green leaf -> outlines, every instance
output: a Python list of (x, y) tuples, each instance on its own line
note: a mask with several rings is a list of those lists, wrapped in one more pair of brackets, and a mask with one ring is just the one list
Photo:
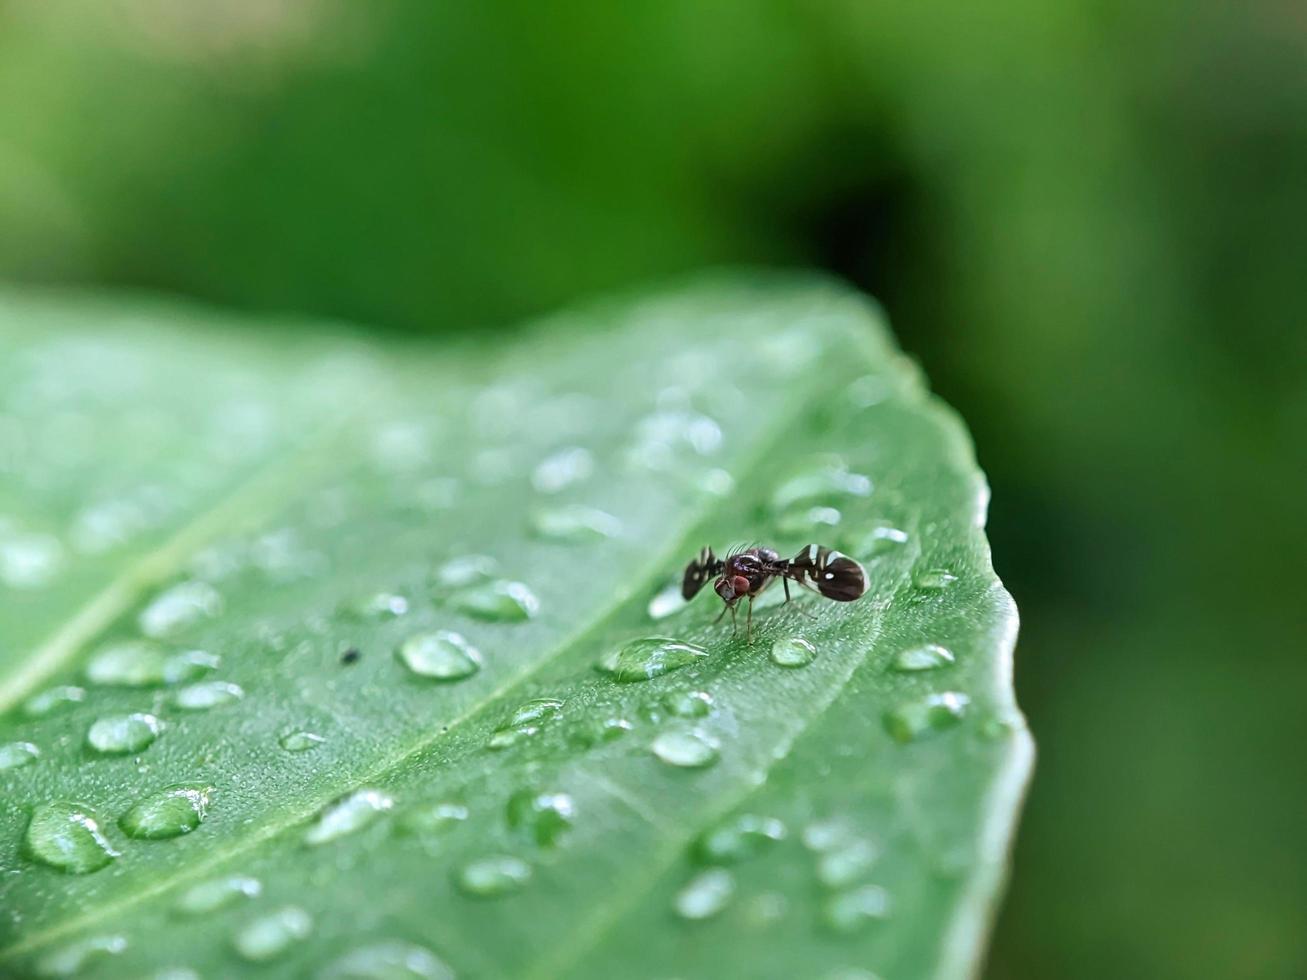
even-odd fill
[[(963, 429), (891, 345), (874, 309), (836, 285), (804, 279), (734, 275), (558, 315), (494, 342), (443, 347), (370, 341), (335, 327), (293, 330), (165, 304), (11, 295), (0, 302), (0, 719), (1, 972), (146, 977), (168, 967), (227, 977), (265, 961), (276, 975), (393, 976), (535, 977), (958, 976), (974, 968), (995, 902), (1032, 747), (1009, 689), (1016, 611), (992, 572), (982, 528), (987, 494)], [(793, 555), (815, 540), (863, 561), (868, 593), (850, 604), (772, 587), (735, 634), (710, 587), (687, 606), (675, 598), (682, 568), (704, 545), (761, 542)]]

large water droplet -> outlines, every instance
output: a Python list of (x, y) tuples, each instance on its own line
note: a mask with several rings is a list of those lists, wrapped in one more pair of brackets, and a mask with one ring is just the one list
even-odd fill
[(945, 569), (929, 568), (914, 573), (913, 580), (916, 587), (921, 590), (930, 591), (938, 591), (946, 588), (957, 580), (957, 576)]
[(110, 686), (143, 687), (159, 685), (165, 683), (165, 667), (168, 658), (162, 649), (148, 642), (136, 641), (126, 641), (105, 646), (95, 653), (87, 665), (85, 675), (92, 684)]
[(435, 580), (438, 585), (448, 589), (464, 588), (482, 582), (488, 581), (494, 577), (498, 566), (494, 558), (483, 555), (468, 555), (452, 559), (444, 564), (436, 571)]
[(142, 751), (154, 742), (162, 728), (161, 722), (154, 715), (143, 713), (108, 716), (95, 721), (89, 728), (86, 741), (89, 747), (102, 754), (127, 754)]
[(866, 497), (872, 492), (872, 482), (866, 475), (849, 472), (844, 461), (833, 459), (818, 467), (810, 468), (798, 473), (780, 485), (773, 493), (771, 503), (774, 513), (783, 514), (801, 502), (831, 500), (846, 497)]
[(555, 493), (588, 479), (594, 471), (594, 459), (589, 451), (580, 447), (568, 447), (552, 454), (537, 465), (532, 474), (531, 480), (534, 487), (542, 493)]
[(704, 864), (726, 864), (735, 863), (754, 856), (771, 843), (784, 839), (786, 832), (785, 826), (779, 819), (746, 813), (734, 817), (702, 835), (696, 843), (694, 851), (696, 858)]
[(800, 637), (788, 637), (775, 640), (770, 648), (770, 657), (773, 663), (786, 668), (797, 668), (806, 666), (815, 660), (817, 653), (816, 649), (812, 643)]
[(312, 750), (326, 741), (322, 736), (306, 731), (296, 731), (285, 734), (279, 738), (279, 744), (284, 750), (295, 753), (299, 753)]
[(39, 757), (40, 752), (36, 745), (29, 742), (14, 742), (0, 745), (0, 771), (15, 769), (29, 765)]
[(653, 596), (648, 603), (647, 612), (650, 618), (654, 620), (660, 620), (671, 616), (685, 608), (689, 603), (682, 597), (680, 585), (670, 584)]
[(220, 666), (222, 660), (219, 656), (200, 650), (189, 650), (169, 656), (165, 660), (163, 666), (163, 678), (165, 683), (173, 684), (191, 681), (215, 670)]
[(729, 903), (735, 892), (735, 878), (728, 870), (715, 868), (704, 871), (693, 878), (679, 891), (674, 900), (675, 911), (680, 917), (690, 920), (704, 920), (719, 914)]
[(889, 895), (882, 887), (875, 885), (864, 885), (857, 888), (832, 896), (824, 906), (823, 915), (826, 924), (832, 929), (841, 933), (852, 933), (860, 930), (870, 923), (887, 917), (890, 909)]
[(902, 650), (897, 653), (892, 662), (893, 669), (902, 672), (916, 672), (932, 670), (951, 665), (955, 660), (953, 653), (944, 647), (936, 644), (928, 644)]
[(90, 873), (104, 867), (118, 856), (100, 830), (98, 821), (88, 808), (80, 804), (58, 801), (40, 805), (34, 809), (24, 839), (25, 852), (33, 859), (62, 871), (73, 874)]
[(686, 768), (702, 768), (710, 766), (718, 760), (718, 750), (714, 740), (701, 732), (669, 731), (660, 734), (655, 738), (651, 746), (652, 751), (657, 758), (670, 765)]
[(654, 636), (631, 640), (620, 648), (604, 656), (597, 665), (598, 669), (608, 674), (618, 683), (628, 683), (648, 680), (687, 666), (706, 656), (708, 652), (699, 646), (667, 637)]
[(506, 855), (492, 855), (469, 862), (460, 869), (457, 879), (458, 886), (465, 894), (476, 897), (496, 897), (519, 890), (530, 879), (532, 872), (530, 865), (518, 858)]
[(562, 700), (554, 698), (537, 698), (525, 702), (518, 706), (506, 723), (506, 727), (516, 727), (550, 719), (554, 717), (560, 713), (564, 705)]
[(409, 602), (404, 596), (388, 592), (377, 592), (346, 604), (343, 608), (344, 613), (353, 618), (363, 620), (377, 620), (394, 618), (404, 615), (409, 610)]
[(670, 694), (663, 699), (663, 704), (672, 715), (684, 718), (696, 718), (708, 716), (714, 703), (712, 696), (706, 691), (681, 691)]
[(245, 959), (254, 962), (262, 962), (275, 958), (295, 943), (308, 937), (312, 931), (313, 921), (309, 913), (298, 906), (286, 906), (252, 921), (237, 931), (233, 938), (234, 949)]
[(486, 583), (469, 587), (452, 595), (449, 601), (456, 609), (472, 617), (492, 622), (520, 622), (528, 620), (537, 614), (540, 602), (527, 586), (521, 582), (495, 580)]
[(541, 538), (562, 543), (582, 543), (620, 536), (622, 528), (620, 520), (610, 513), (583, 505), (571, 505), (539, 511), (533, 516), (533, 530)]
[(142, 610), (138, 618), (138, 626), (147, 637), (158, 638), (172, 635), (201, 620), (217, 615), (222, 610), (222, 597), (210, 584), (200, 581), (190, 581), (180, 583), (164, 591)]
[(848, 549), (854, 554), (866, 558), (874, 558), (898, 549), (908, 541), (908, 533), (887, 523), (880, 522)]
[(262, 884), (258, 879), (240, 875), (231, 875), (202, 882), (190, 888), (182, 894), (177, 903), (178, 910), (187, 915), (201, 915), (227, 907), (242, 899), (254, 899), (262, 893)]
[(168, 839), (186, 834), (197, 828), (205, 817), (213, 788), (200, 784), (187, 784), (173, 786), (139, 801), (119, 819), (119, 826), (131, 837), (141, 839)]
[(244, 697), (244, 690), (235, 683), (214, 680), (192, 684), (178, 690), (173, 700), (177, 707), (186, 710), (204, 710), (236, 702)]
[(120, 954), (128, 948), (127, 939), (118, 935), (102, 935), (82, 939), (56, 949), (39, 958), (35, 965), (36, 975), (44, 977), (71, 977), (83, 973), (99, 959)]
[(398, 819), (401, 828), (411, 833), (421, 835), (430, 835), (444, 833), (468, 819), (469, 812), (467, 806), (447, 801), (441, 801), (419, 805), (403, 812)]
[(538, 845), (553, 846), (572, 824), (575, 811), (572, 798), (566, 793), (539, 793), (525, 789), (512, 795), (507, 804), (507, 817), (510, 827), (526, 831)]
[(308, 845), (320, 845), (361, 830), (369, 825), (394, 806), (394, 800), (383, 792), (373, 789), (359, 789), (337, 800), (325, 807), (320, 813), (316, 821), (306, 832), (304, 839)]
[(455, 972), (431, 951), (423, 947), (398, 940), (387, 940), (358, 948), (342, 956), (318, 974), (318, 980), (455, 980)]
[(887, 712), (884, 717), (884, 723), (887, 730), (897, 741), (905, 743), (951, 728), (959, 723), (970, 701), (967, 695), (957, 692), (943, 692), (903, 703)]
[(79, 703), (85, 699), (86, 693), (84, 688), (68, 685), (59, 685), (38, 693), (23, 704), (23, 712), (29, 717), (42, 717), (70, 704)]
[(481, 653), (461, 634), (446, 630), (412, 636), (402, 644), (398, 652), (400, 660), (416, 674), (442, 681), (457, 681), (475, 674), (481, 667)]

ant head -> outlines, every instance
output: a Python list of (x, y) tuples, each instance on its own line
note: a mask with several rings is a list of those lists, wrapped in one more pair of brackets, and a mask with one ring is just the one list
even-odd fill
[(714, 586), (716, 592), (728, 606), (732, 605), (742, 597), (748, 594), (750, 587), (749, 580), (743, 576), (735, 575), (722, 575), (717, 580)]

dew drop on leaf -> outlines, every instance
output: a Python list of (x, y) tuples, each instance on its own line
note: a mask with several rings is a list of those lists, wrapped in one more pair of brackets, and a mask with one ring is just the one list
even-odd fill
[(297, 906), (286, 906), (251, 921), (238, 930), (233, 937), (233, 946), (242, 957), (252, 962), (260, 962), (272, 959), (283, 953), (294, 944), (307, 938), (312, 933), (313, 921), (308, 912)]
[(101, 648), (93, 655), (86, 668), (86, 677), (92, 684), (104, 686), (142, 687), (156, 686), (165, 683), (165, 667), (168, 658), (162, 649), (151, 643), (143, 641), (126, 641), (110, 644)]
[(913, 582), (917, 589), (927, 591), (941, 591), (957, 580), (957, 576), (945, 569), (929, 568), (914, 573)]
[(42, 717), (68, 705), (84, 701), (86, 694), (85, 688), (69, 685), (59, 685), (38, 693), (24, 703), (22, 712), (29, 717)]
[(577, 544), (618, 537), (622, 530), (621, 521), (610, 513), (583, 505), (571, 505), (540, 510), (532, 518), (532, 529), (536, 535), (546, 540), (562, 543)]
[(774, 492), (771, 499), (773, 513), (783, 516), (799, 503), (833, 501), (848, 497), (866, 497), (872, 492), (872, 482), (867, 476), (849, 471), (843, 460), (829, 460), (824, 465), (807, 469), (796, 474), (781, 484)]
[(698, 718), (707, 716), (711, 711), (714, 701), (711, 695), (704, 691), (681, 691), (670, 694), (663, 699), (663, 703), (668, 712), (675, 716), (685, 718)]
[(34, 810), (24, 838), (24, 850), (32, 858), (51, 867), (72, 874), (84, 874), (99, 870), (119, 856), (104, 836), (95, 817), (90, 810), (81, 804), (57, 801), (39, 805)]
[(407, 832), (419, 835), (425, 835), (445, 833), (457, 825), (467, 820), (469, 813), (467, 806), (451, 802), (441, 801), (417, 805), (402, 812), (398, 819), (399, 826)]
[(703, 920), (713, 917), (725, 909), (734, 895), (736, 886), (734, 876), (727, 870), (720, 868), (704, 870), (693, 878), (675, 895), (674, 908), (679, 917), (689, 920)]
[(492, 855), (468, 862), (458, 871), (457, 882), (459, 887), (465, 894), (476, 897), (496, 897), (517, 891), (529, 881), (532, 873), (531, 866), (519, 858), (507, 855)]
[(828, 899), (823, 908), (823, 918), (827, 926), (836, 932), (848, 934), (859, 931), (872, 922), (886, 918), (890, 910), (889, 896), (885, 889), (876, 885), (864, 885), (835, 895)]
[(455, 980), (455, 972), (428, 948), (397, 940), (388, 940), (359, 947), (338, 958), (317, 975), (319, 980)]
[(778, 666), (789, 668), (798, 668), (806, 666), (813, 662), (817, 656), (816, 648), (808, 641), (800, 637), (788, 637), (775, 640), (770, 649), (770, 659)]
[(633, 640), (604, 656), (597, 664), (597, 668), (620, 683), (629, 683), (649, 680), (687, 666), (706, 656), (708, 651), (699, 646), (667, 637), (653, 636)]
[(871, 841), (860, 838), (853, 838), (840, 842), (820, 855), (817, 866), (817, 876), (819, 881), (828, 888), (840, 888), (853, 884), (870, 870), (879, 856), (879, 850)]
[(107, 716), (94, 722), (88, 730), (86, 741), (89, 747), (102, 754), (127, 754), (142, 751), (154, 742), (162, 728), (161, 722), (153, 715), (145, 713)]
[(670, 584), (661, 590), (650, 599), (647, 609), (648, 616), (655, 621), (667, 618), (684, 609), (688, 604), (682, 596), (680, 585)]
[(708, 736), (698, 732), (670, 731), (659, 734), (650, 746), (653, 753), (660, 761), (673, 766), (685, 768), (704, 768), (712, 765), (718, 760), (718, 750), (716, 744)]
[(446, 629), (410, 637), (399, 648), (398, 657), (416, 675), (442, 681), (457, 681), (471, 676), (479, 671), (481, 664), (481, 656), (478, 650), (461, 634)]
[(540, 846), (553, 846), (572, 825), (575, 810), (572, 798), (566, 793), (540, 793), (530, 790), (525, 790), (512, 794), (507, 805), (507, 821), (512, 828), (525, 831)]
[(455, 592), (449, 600), (453, 607), (471, 617), (492, 622), (522, 622), (533, 618), (539, 610), (539, 600), (524, 583), (504, 580), (494, 580)]
[(191, 681), (215, 670), (221, 665), (221, 657), (201, 650), (189, 650), (169, 656), (165, 659), (163, 667), (163, 681), (168, 684), (173, 684)]
[(231, 875), (205, 881), (191, 887), (179, 897), (176, 908), (185, 915), (201, 915), (227, 907), (243, 899), (254, 899), (262, 893), (262, 884), (257, 878), (240, 875)]
[(775, 526), (778, 533), (790, 537), (805, 537), (820, 529), (838, 526), (843, 518), (839, 509), (827, 506), (806, 507), (787, 511), (777, 517)]
[(196, 683), (179, 689), (174, 696), (174, 704), (179, 708), (186, 710), (204, 710), (233, 703), (242, 699), (245, 692), (238, 684), (217, 680)]
[(213, 788), (200, 784), (186, 784), (173, 786), (139, 801), (120, 818), (119, 825), (128, 836), (139, 839), (168, 839), (186, 834), (196, 829), (204, 819)]
[(957, 692), (944, 692), (905, 702), (888, 711), (883, 718), (886, 729), (898, 742), (910, 742), (947, 729), (957, 725), (963, 716), (971, 700), (967, 695)]
[(490, 556), (473, 554), (451, 559), (438, 568), (435, 575), (437, 585), (449, 589), (463, 588), (493, 579), (498, 567), (497, 562)]
[(847, 549), (856, 555), (866, 558), (874, 558), (896, 550), (908, 541), (908, 533), (887, 523), (879, 523)]
[(697, 860), (706, 864), (732, 864), (753, 857), (764, 848), (786, 836), (786, 829), (782, 821), (776, 818), (746, 813), (732, 818), (701, 835), (695, 845), (693, 854)]
[(79, 940), (51, 951), (38, 959), (35, 965), (36, 976), (45, 977), (71, 977), (82, 973), (94, 965), (95, 961), (108, 956), (119, 955), (128, 948), (127, 939), (118, 935), (101, 935)]
[(22, 768), (34, 762), (39, 757), (40, 752), (36, 745), (29, 742), (14, 742), (0, 745), (0, 771)]
[(953, 653), (944, 647), (936, 644), (927, 644), (902, 650), (896, 654), (892, 662), (893, 669), (900, 672), (918, 672), (932, 670), (951, 665), (955, 660)]
[(407, 613), (409, 608), (408, 600), (404, 596), (388, 592), (377, 592), (346, 604), (342, 611), (349, 617), (361, 620), (379, 620), (396, 618)]
[(279, 744), (284, 750), (294, 753), (300, 753), (312, 750), (326, 741), (325, 737), (303, 730), (288, 733), (279, 737)]
[(138, 624), (143, 634), (152, 638), (160, 638), (172, 635), (203, 619), (215, 616), (222, 610), (222, 598), (212, 586), (202, 581), (189, 581), (177, 584), (161, 593), (142, 610), (138, 618)]
[(542, 493), (553, 494), (589, 479), (594, 470), (594, 459), (589, 451), (580, 447), (567, 447), (552, 454), (540, 462), (532, 472), (531, 481), (535, 489)]
[(506, 727), (517, 727), (553, 718), (560, 713), (564, 705), (562, 700), (555, 698), (538, 698), (524, 702), (516, 708), (506, 723)]
[(304, 842), (311, 845), (320, 845), (358, 831), (368, 826), (394, 806), (393, 798), (379, 790), (371, 789), (359, 789), (327, 805), (319, 814), (316, 821), (305, 833)]

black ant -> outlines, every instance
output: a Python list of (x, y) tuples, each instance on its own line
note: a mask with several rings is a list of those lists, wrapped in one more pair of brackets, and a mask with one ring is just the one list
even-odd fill
[(791, 559), (782, 559), (774, 549), (754, 547), (732, 552), (723, 560), (717, 558), (710, 547), (706, 547), (686, 567), (682, 585), (682, 597), (691, 600), (712, 576), (717, 576), (714, 588), (725, 604), (722, 616), (730, 610), (734, 632), (736, 623), (736, 603), (745, 596), (749, 600), (747, 624), (748, 636), (751, 642), (751, 616), (753, 600), (775, 579), (781, 579), (787, 603), (790, 599), (789, 582), (793, 581), (830, 599), (844, 602), (857, 600), (865, 593), (867, 584), (864, 570), (858, 562), (837, 551), (811, 543)]

